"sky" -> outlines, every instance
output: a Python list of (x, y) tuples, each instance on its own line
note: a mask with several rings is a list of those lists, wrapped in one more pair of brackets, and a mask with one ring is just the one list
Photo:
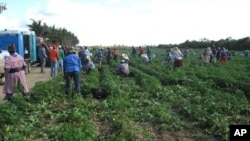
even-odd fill
[(123, 45), (133, 46), (167, 44), (178, 44), (186, 41), (199, 40), (203, 38), (216, 41), (230, 37), (234, 39), (240, 39), (250, 36), (250, 20), (249, 16), (250, 10), (250, 0), (0, 0), (0, 3), (6, 4), (7, 9), (0, 14), (0, 30), (8, 29), (9, 30), (28, 30), (27, 24), (31, 24), (33, 22), (29, 19), (40, 20), (50, 26), (54, 25), (58, 28), (65, 28), (76, 35), (80, 42), (79, 45), (100, 45), (104, 46)]

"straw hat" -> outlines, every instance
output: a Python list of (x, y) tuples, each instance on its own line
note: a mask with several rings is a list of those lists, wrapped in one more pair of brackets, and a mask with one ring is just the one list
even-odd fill
[(174, 47), (173, 50), (174, 53), (180, 53), (181, 52), (178, 47)]
[(122, 54), (123, 59), (128, 60), (129, 60), (129, 58), (127, 54)]

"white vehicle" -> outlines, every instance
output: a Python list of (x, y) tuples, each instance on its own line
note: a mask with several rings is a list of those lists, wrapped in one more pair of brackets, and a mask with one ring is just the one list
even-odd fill
[(10, 55), (8, 51), (6, 50), (1, 50), (0, 53), (0, 84), (4, 84), (5, 80), (4, 75), (4, 68), (5, 58)]

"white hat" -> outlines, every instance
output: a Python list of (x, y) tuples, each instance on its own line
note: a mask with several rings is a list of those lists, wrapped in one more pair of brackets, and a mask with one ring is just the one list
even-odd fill
[(141, 54), (141, 57), (146, 58), (148, 58), (147, 54)]
[(181, 52), (178, 47), (174, 47), (173, 50), (174, 53), (180, 53)]
[(129, 60), (129, 58), (127, 54), (122, 54), (123, 59), (128, 60)]
[(63, 46), (59, 45), (58, 47), (61, 48)]

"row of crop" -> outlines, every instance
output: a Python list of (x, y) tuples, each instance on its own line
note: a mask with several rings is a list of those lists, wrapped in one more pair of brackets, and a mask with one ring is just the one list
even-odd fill
[[(190, 126), (184, 119), (184, 121), (179, 118), (172, 109), (173, 103), (176, 103), (179, 99), (178, 95), (174, 93), (174, 92), (170, 87), (166, 86), (161, 86), (160, 80), (156, 78), (145, 73), (140, 69), (135, 68), (130, 66), (130, 71), (135, 72), (135, 77), (131, 78), (124, 77), (118, 82), (121, 83), (131, 81), (135, 81), (135, 84), (141, 88), (134, 89), (132, 94), (128, 94), (133, 104), (133, 111), (127, 111), (131, 118), (138, 122), (145, 122), (153, 126), (156, 130), (165, 131), (176, 131), (181, 130), (189, 132), (183, 128)], [(199, 137), (205, 139), (206, 137), (204, 134), (204, 137)], [(133, 87), (133, 85), (130, 86)], [(197, 129), (192, 129), (195, 130)]]
[(90, 112), (92, 108), (92, 104), (77, 96), (73, 99), (67, 97), (64, 92), (64, 87), (63, 80), (62, 76), (59, 76), (47, 82), (40, 82), (36, 84), (31, 93), (31, 98), (27, 101), (22, 98), (20, 94), (17, 94), (13, 102), (8, 102), (0, 106), (1, 115), (0, 119), (2, 124), (1, 125), (0, 140), (65, 140), (76, 140), (87, 139), (92, 140), (97, 138), (94, 126), (91, 121), (92, 113)]
[(152, 138), (149, 132), (144, 129), (132, 119), (131, 120), (131, 115), (127, 113), (128, 109), (133, 108), (132, 103), (128, 100), (129, 96), (128, 91), (136, 89), (136, 87), (130, 88), (131, 82), (127, 83), (119, 82), (121, 80), (119, 76), (114, 74), (114, 71), (104, 64), (102, 73), (100, 71), (101, 79), (101, 87), (107, 89), (109, 96), (105, 99), (100, 99), (92, 110), (94, 114), (94, 123), (99, 130), (98, 138), (102, 140), (125, 140), (123, 139), (130, 140), (151, 140)]
[[(232, 76), (239, 77), (233, 73), (224, 73), (229, 69), (233, 68), (234, 66), (228, 62), (228, 64), (211, 64), (196, 66), (190, 69), (182, 68), (182, 70), (177, 70), (173, 73), (186, 72), (182, 74), (190, 75), (192, 80), (187, 85), (179, 86), (172, 86), (175, 94), (179, 96), (178, 100), (173, 102), (173, 108), (178, 111), (181, 116), (186, 117), (190, 120), (193, 121), (194, 125), (198, 125), (199, 127), (204, 128), (207, 133), (211, 134), (217, 137), (222, 140), (226, 140), (228, 135), (229, 123), (234, 124), (240, 123), (239, 121), (246, 124), (250, 122), (245, 118), (248, 117), (248, 104), (246, 99), (244, 95), (241, 90), (233, 89), (229, 89), (232, 88), (231, 82), (233, 83)], [(130, 60), (131, 66), (136, 67), (148, 74), (152, 75), (161, 80), (160, 75), (156, 73), (167, 73), (165, 72), (157, 72), (149, 69), (148, 65), (136, 63)], [(219, 86), (216, 90), (214, 86), (222, 85), (216, 82), (220, 79), (227, 85), (223, 86), (228, 90), (224, 90)], [(245, 111), (246, 115), (242, 115)], [(242, 108), (242, 102), (244, 106)], [(212, 76), (219, 75), (216, 77)], [(220, 75), (217, 74), (220, 73)]]

